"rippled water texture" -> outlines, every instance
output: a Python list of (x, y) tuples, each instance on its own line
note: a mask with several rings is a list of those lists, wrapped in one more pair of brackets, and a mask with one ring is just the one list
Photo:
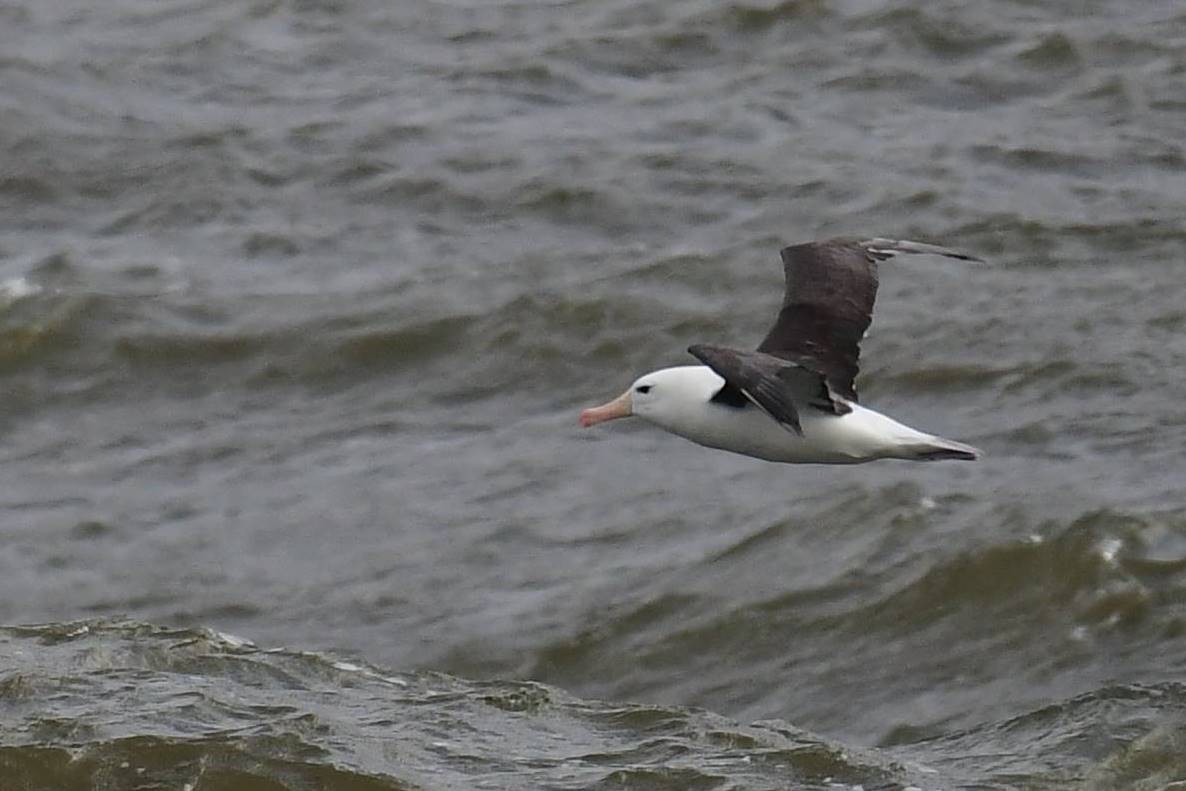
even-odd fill
[[(731, 2), (106, 2), (0, 1), (0, 623), (38, 625), (0, 630), (0, 788), (292, 788), (1159, 788), (1185, 779), (1186, 417), (1181, 397), (1186, 356), (1186, 12), (1179, 3)], [(887, 264), (858, 384), (863, 402), (908, 423), (985, 449), (976, 465), (881, 463), (846, 469), (773, 465), (705, 449), (629, 421), (581, 431), (575, 416), (650, 369), (688, 362), (689, 343), (756, 344), (781, 300), (779, 245), (838, 234), (901, 236), (946, 244), (988, 259), (973, 265), (924, 258)]]

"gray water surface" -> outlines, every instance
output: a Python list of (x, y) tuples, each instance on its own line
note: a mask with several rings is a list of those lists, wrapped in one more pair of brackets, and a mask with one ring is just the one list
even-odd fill
[[(327, 766), (391, 787), (601, 788), (1018, 787), (1156, 788), (1184, 778), (1181, 682), (1186, 656), (1186, 415), (1181, 396), (1186, 355), (1186, 12), (1179, 3), (637, 2), (55, 2), (0, 2), (0, 623), (42, 625), (5, 633), (10, 669), (0, 668), (0, 761), (36, 787), (138, 787), (107, 770), (139, 754), (148, 777), (231, 788), (239, 781), (166, 774), (203, 754), (213, 733), (273, 784), (315, 788)], [(988, 259), (983, 265), (924, 258), (887, 264), (858, 383), (863, 403), (908, 423), (985, 449), (978, 464), (881, 463), (847, 468), (775, 465), (709, 450), (629, 421), (582, 431), (575, 417), (651, 369), (690, 362), (690, 343), (757, 344), (781, 301), (780, 245), (841, 234), (894, 236), (941, 243)], [(142, 659), (209, 629), (310, 660), (290, 686), (296, 715), (352, 722), (351, 680), (316, 669), (335, 660), (456, 690), (468, 708), (442, 751), (421, 722), (441, 701), (374, 694), (370, 725), (303, 731), (272, 712), (265, 681), (231, 675), (222, 648), (192, 677)], [(100, 704), (123, 695), (110, 674), (160, 684), (161, 699), (127, 698), (118, 728)], [(206, 699), (261, 699), (230, 714), (196, 715), (179, 703), (198, 676)], [(24, 685), (57, 689), (53, 729), (16, 705)], [(490, 685), (557, 702), (508, 711), (476, 704)], [(97, 668), (50, 653), (45, 634), (75, 635), (64, 644), (110, 657)], [(660, 713), (615, 719), (612, 751), (588, 720), (635, 709)], [(252, 729), (310, 748), (257, 753)], [(613, 753), (587, 773), (572, 760)], [(327, 689), (347, 701), (316, 713)]]

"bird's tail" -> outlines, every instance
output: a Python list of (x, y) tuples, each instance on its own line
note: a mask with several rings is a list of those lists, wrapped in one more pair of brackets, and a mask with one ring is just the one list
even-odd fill
[(981, 451), (974, 447), (963, 443), (934, 436), (929, 436), (926, 441), (911, 445), (906, 448), (904, 457), (912, 460), (925, 461), (959, 460), (972, 461), (977, 460), (981, 455)]

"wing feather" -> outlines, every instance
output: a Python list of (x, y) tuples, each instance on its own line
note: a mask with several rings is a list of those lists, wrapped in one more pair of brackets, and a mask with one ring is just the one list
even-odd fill
[(878, 262), (902, 254), (931, 254), (972, 261), (981, 259), (943, 247), (911, 241), (875, 238), (866, 240), (834, 239), (788, 246), (781, 251), (785, 278), (784, 300), (776, 320), (757, 350), (817, 371), (824, 376), (831, 391), (845, 399), (856, 401), (855, 378), (859, 370), (859, 344), (870, 324), (878, 286)]
[(800, 410), (809, 407), (839, 415), (851, 412), (851, 407), (830, 390), (822, 373), (779, 357), (761, 352), (743, 351), (720, 346), (700, 344), (689, 347), (688, 351), (725, 380), (725, 387), (734, 389), (786, 429), (801, 435)]

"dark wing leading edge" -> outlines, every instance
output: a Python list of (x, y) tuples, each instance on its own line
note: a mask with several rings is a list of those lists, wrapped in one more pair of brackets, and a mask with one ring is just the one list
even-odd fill
[(742, 351), (719, 346), (700, 344), (689, 347), (688, 351), (723, 378), (726, 383), (718, 397), (723, 394), (738, 393), (783, 426), (798, 434), (802, 434), (797, 406), (809, 406), (836, 414), (846, 414), (852, 409), (842, 401), (835, 399), (823, 375), (811, 369), (767, 353)]
[(854, 380), (859, 369), (859, 343), (870, 324), (878, 285), (877, 262), (902, 254), (932, 254), (967, 260), (980, 260), (971, 256), (937, 246), (914, 242), (876, 238), (867, 240), (837, 239), (793, 245), (781, 250), (785, 276), (785, 297), (777, 319), (757, 350), (822, 374), (832, 393), (852, 401), (857, 401)]

